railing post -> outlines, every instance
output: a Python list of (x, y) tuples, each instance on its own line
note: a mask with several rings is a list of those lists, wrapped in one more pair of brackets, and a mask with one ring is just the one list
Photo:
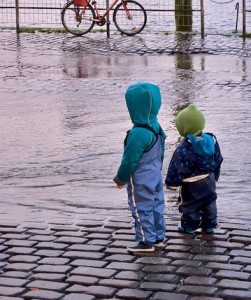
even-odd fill
[(243, 38), (245, 41), (246, 35), (246, 0), (243, 0)]
[[(110, 24), (109, 11), (106, 17), (106, 21), (107, 33), (107, 38), (110, 38)], [(108, 10), (109, 6), (109, 0), (106, 0), (106, 10)]]
[(204, 39), (205, 35), (205, 29), (204, 14), (204, 0), (200, 0), (200, 4), (201, 18), (201, 38)]
[(19, 33), (20, 32), (19, 21), (19, 0), (15, 0), (16, 12), (16, 32)]

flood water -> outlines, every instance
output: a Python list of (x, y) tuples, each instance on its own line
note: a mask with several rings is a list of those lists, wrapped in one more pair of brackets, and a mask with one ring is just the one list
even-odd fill
[[(1, 79), (0, 126), (1, 144), (0, 203), (2, 219), (24, 220), (29, 215), (35, 219), (49, 218), (56, 212), (67, 215), (68, 213), (79, 214), (87, 207), (94, 208), (127, 208), (126, 190), (117, 190), (112, 181), (120, 162), (125, 134), (131, 125), (124, 99), (124, 93), (129, 84), (141, 81), (149, 81), (160, 85), (162, 96), (162, 106), (159, 116), (159, 121), (167, 134), (166, 149), (163, 171), (164, 176), (178, 136), (174, 126), (174, 118), (179, 108), (188, 103), (194, 103), (204, 112), (206, 119), (206, 130), (215, 133), (221, 146), (224, 159), (221, 176), (218, 185), (218, 200), (219, 214), (249, 219), (251, 208), (251, 191), (250, 178), (251, 168), (250, 147), (251, 125), (251, 59), (225, 55), (199, 55), (182, 54), (158, 56), (154, 55), (142, 56), (111, 53), (106, 55), (86, 55), (78, 51), (68, 51), (62, 46), (39, 50), (20, 41), (20, 45), (13, 43), (10, 50), (1, 49)], [(167, 203), (172, 195), (165, 190), (165, 196)]]

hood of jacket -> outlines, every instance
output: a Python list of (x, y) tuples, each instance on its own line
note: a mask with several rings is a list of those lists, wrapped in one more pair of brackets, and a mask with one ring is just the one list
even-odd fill
[(152, 126), (155, 130), (158, 123), (157, 117), (159, 110), (161, 106), (161, 99), (160, 90), (158, 86), (154, 84), (142, 82), (143, 83), (132, 84), (134, 85), (129, 86), (126, 92), (125, 97), (128, 110), (132, 121), (135, 125), (140, 124), (146, 124)]
[(190, 141), (195, 151), (198, 155), (206, 158), (211, 156), (214, 155), (215, 149), (215, 141), (212, 135), (203, 133), (200, 134), (202, 135), (197, 136), (190, 134), (187, 135), (188, 140)]

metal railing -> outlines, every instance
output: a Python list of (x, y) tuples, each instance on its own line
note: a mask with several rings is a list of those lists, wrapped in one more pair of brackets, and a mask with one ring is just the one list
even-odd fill
[[(242, 27), (241, 31), (244, 36), (251, 28), (251, 0), (241, 0), (242, 4), (230, 3), (226, 8), (226, 5), (220, 5), (220, 0), (216, 1), (210, 0), (193, 0), (191, 13), (192, 14), (191, 23), (192, 33), (200, 33), (203, 38), (205, 34), (215, 34), (219, 33), (226, 34), (230, 34), (238, 31), (238, 22), (242, 23)], [(62, 0), (2, 0), (0, 6), (0, 28), (16, 28), (18, 33), (22, 28), (55, 29), (59, 30), (63, 28), (61, 21), (61, 10), (66, 1)], [(175, 0), (166, 0), (162, 1), (154, 0), (137, 0), (143, 5), (147, 12), (148, 18), (147, 24), (144, 31), (156, 32), (173, 32), (177, 31), (176, 23), (177, 13), (177, 7), (175, 7)], [(98, 0), (98, 4), (101, 11), (106, 8), (107, 0)], [(116, 30), (111, 21), (110, 30)], [(224, 22), (224, 18), (230, 19), (226, 21), (227, 25)], [(242, 14), (238, 13), (242, 8)], [(223, 0), (221, 4), (225, 4)], [(238, 12), (236, 9), (238, 4)]]

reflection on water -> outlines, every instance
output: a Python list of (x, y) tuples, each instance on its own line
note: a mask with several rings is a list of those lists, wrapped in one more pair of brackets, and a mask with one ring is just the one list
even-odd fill
[[(111, 54), (99, 56), (86, 54), (82, 51), (64, 51), (51, 58), (50, 53), (39, 58), (33, 57), (22, 48), (17, 51), (9, 54), (4, 63), (11, 65), (3, 75), (1, 87), (4, 96), (1, 100), (1, 117), (0, 122), (1, 144), (0, 152), (1, 158), (1, 206), (4, 211), (11, 205), (12, 210), (8, 210), (8, 214), (16, 214), (16, 207), (22, 211), (19, 218), (25, 218), (27, 212), (34, 211), (34, 216), (45, 209), (48, 219), (51, 211), (56, 210), (65, 213), (80, 213), (86, 207), (118, 207), (127, 207), (126, 194), (125, 190), (117, 190), (112, 181), (120, 161), (125, 133), (131, 126), (124, 99), (124, 93), (128, 85), (138, 81), (151, 81), (160, 85), (163, 101), (159, 119), (168, 136), (166, 143), (166, 153), (163, 171), (164, 176), (178, 136), (174, 126), (174, 117), (183, 106), (193, 102), (203, 111), (206, 117), (206, 130), (215, 133), (221, 145), (224, 158), (221, 178), (218, 186), (220, 214), (236, 215), (237, 209), (240, 216), (249, 218), (251, 207), (251, 188), (249, 175), (251, 171), (249, 143), (251, 132), (251, 59), (247, 58), (185, 54), (155, 56), (121, 55)], [(165, 195), (168, 202), (169, 195), (166, 191)]]

